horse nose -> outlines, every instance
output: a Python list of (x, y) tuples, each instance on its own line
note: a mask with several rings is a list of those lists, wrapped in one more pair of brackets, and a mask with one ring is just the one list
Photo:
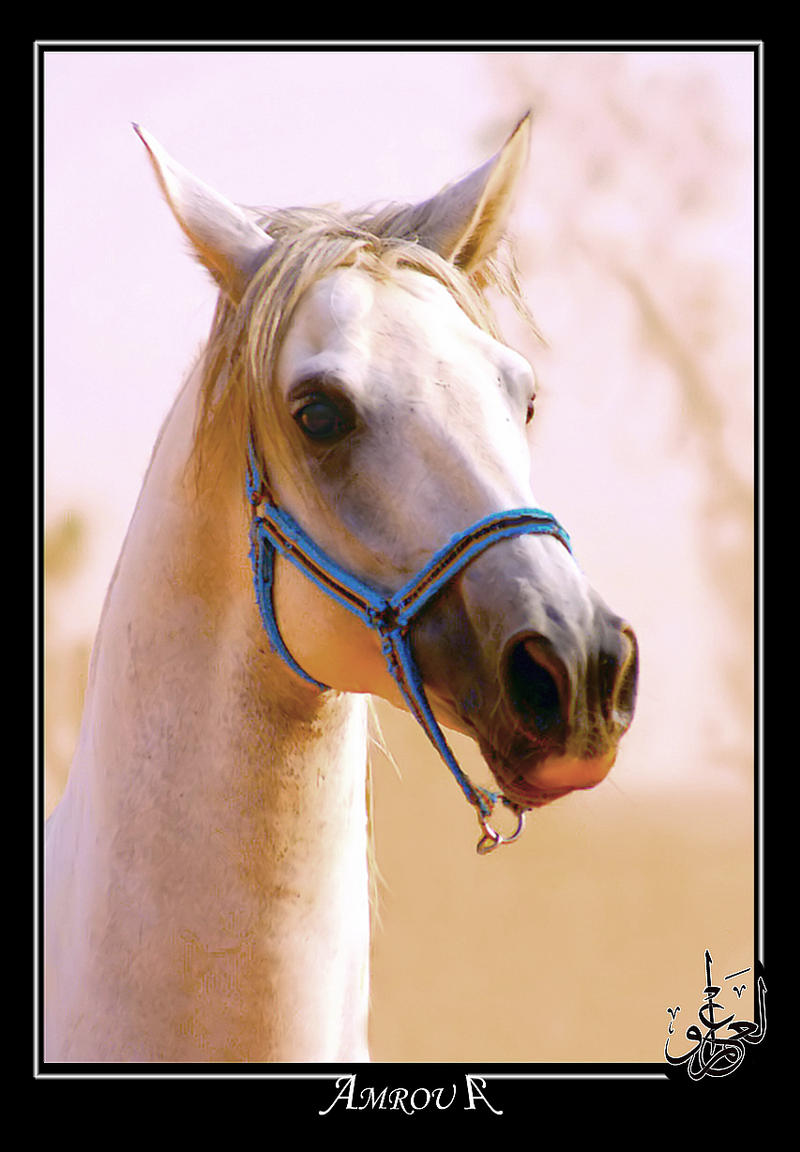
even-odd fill
[(605, 742), (616, 742), (630, 726), (634, 711), (638, 670), (638, 649), (635, 634), (628, 624), (617, 621), (604, 627), (602, 638), (584, 659), (562, 655), (550, 639), (540, 633), (529, 633), (511, 642), (505, 665), (504, 686), (506, 698), (518, 723), (537, 740), (547, 743), (566, 742), (576, 727), (591, 730), (596, 741), (600, 731)]
[(564, 664), (548, 640), (539, 634), (532, 634), (513, 642), (506, 664), (504, 688), (513, 713), (525, 729), (537, 735), (554, 737), (561, 726), (569, 705), (568, 673)]

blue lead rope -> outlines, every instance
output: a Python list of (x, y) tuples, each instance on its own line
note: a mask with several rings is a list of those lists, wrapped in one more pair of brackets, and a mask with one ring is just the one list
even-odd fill
[[(552, 514), (539, 509), (517, 508), (486, 517), (455, 536), (426, 563), (420, 571), (389, 598), (345, 570), (320, 549), (291, 515), (275, 504), (264, 484), (251, 446), (247, 482), (248, 496), (253, 508), (250, 536), (250, 553), (257, 604), (271, 647), (300, 677), (323, 692), (329, 687), (310, 676), (295, 660), (283, 641), (276, 619), (273, 599), (275, 554), (279, 552), (325, 592), (381, 634), (383, 655), (412, 715), (416, 718), (459, 784), (468, 802), (477, 808), (485, 834), (477, 849), (483, 853), (515, 838), (521, 830), (524, 810), (499, 794), (472, 784), (462, 771), (432, 711), (411, 648), (408, 629), (416, 616), (437, 593), (478, 555), (500, 539), (529, 533), (554, 535), (571, 551), (569, 536)], [(512, 837), (503, 838), (485, 823), (499, 799), (519, 814), (518, 828)]]

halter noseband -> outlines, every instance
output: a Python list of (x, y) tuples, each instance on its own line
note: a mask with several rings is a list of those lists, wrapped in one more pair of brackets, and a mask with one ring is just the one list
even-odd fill
[[(486, 517), (455, 536), (426, 563), (419, 572), (388, 598), (345, 570), (320, 549), (289, 513), (277, 506), (263, 480), (251, 444), (247, 480), (248, 497), (253, 508), (250, 535), (250, 553), (257, 603), (271, 647), (300, 677), (324, 692), (329, 687), (313, 678), (298, 665), (284, 643), (278, 627), (273, 604), (274, 560), (276, 551), (287, 558), (315, 584), (380, 634), (385, 661), (412, 715), (416, 718), (455, 778), (469, 803), (475, 806), (483, 833), (476, 850), (483, 855), (502, 845), (515, 841), (523, 830), (526, 809), (498, 794), (471, 783), (461, 770), (432, 711), (410, 646), (409, 626), (427, 603), (475, 557), (500, 539), (525, 534), (553, 534), (571, 551), (569, 536), (552, 514), (537, 508), (513, 509)], [(488, 823), (494, 807), (500, 800), (517, 815), (517, 825), (511, 836), (503, 836)]]

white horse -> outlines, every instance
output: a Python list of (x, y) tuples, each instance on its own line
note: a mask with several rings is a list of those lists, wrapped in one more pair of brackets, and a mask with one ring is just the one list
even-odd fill
[(439, 724), (475, 737), (520, 830), (524, 811), (604, 779), (633, 715), (637, 660), (634, 632), (600, 602), (574, 561), (563, 529), (533, 500), (526, 426), (533, 414), (534, 376), (525, 359), (500, 341), (484, 294), (490, 285), (518, 293), (496, 256), (512, 192), (528, 155), (527, 118), (490, 162), (424, 203), (359, 214), (294, 209), (260, 214), (236, 206), (193, 177), (138, 127), (167, 203), (221, 292), (209, 342), (163, 425), (106, 600), (93, 653), (81, 733), (65, 794), (47, 824), (45, 864), (45, 1059), (49, 1061), (367, 1061), (369, 926), (367, 815), (367, 693), (412, 709), (478, 811), (483, 852), (513, 837), (497, 832), (493, 797), (461, 777)]

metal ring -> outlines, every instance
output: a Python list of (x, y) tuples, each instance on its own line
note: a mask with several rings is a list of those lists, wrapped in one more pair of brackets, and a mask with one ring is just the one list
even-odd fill
[(504, 836), (495, 829), (488, 823), (488, 819), (479, 814), (479, 822), (484, 832), (476, 847), (477, 853), (481, 855), (489, 854), (501, 845), (513, 843), (522, 833), (525, 821), (526, 810), (516, 809), (518, 819), (517, 827), (510, 836)]

